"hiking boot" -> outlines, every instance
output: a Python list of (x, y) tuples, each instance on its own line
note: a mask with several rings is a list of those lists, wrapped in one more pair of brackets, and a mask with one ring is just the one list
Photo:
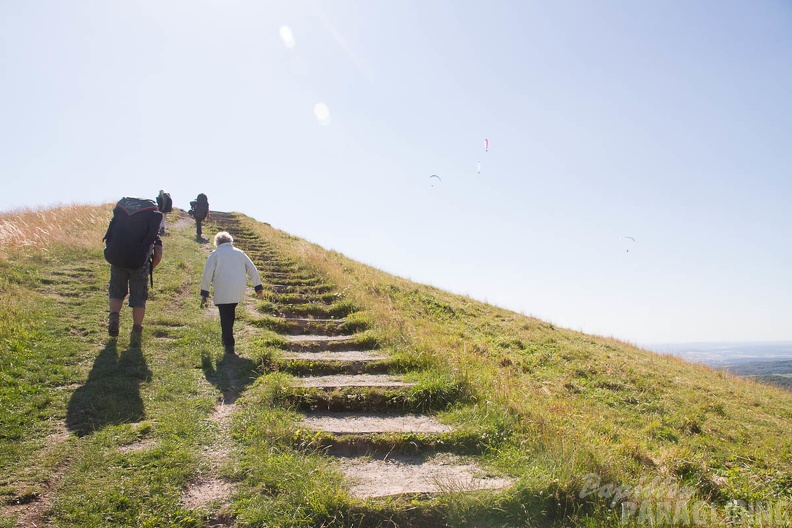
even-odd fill
[(142, 341), (142, 337), (143, 325), (134, 325), (131, 332), (130, 337), (130, 345), (134, 347), (139, 347)]
[(109, 316), (108, 327), (108, 334), (113, 337), (117, 337), (119, 335), (120, 317), (119, 312), (110, 312)]

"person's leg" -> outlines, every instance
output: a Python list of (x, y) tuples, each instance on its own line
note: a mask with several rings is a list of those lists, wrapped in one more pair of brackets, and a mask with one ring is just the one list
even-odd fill
[(199, 239), (202, 235), (202, 221), (200, 220), (196, 220), (196, 234)]
[(109, 301), (109, 311), (117, 313), (121, 311), (123, 304), (124, 299), (122, 297), (121, 299), (115, 298), (111, 298)]
[(108, 287), (109, 297), (109, 307), (108, 334), (113, 337), (117, 336), (119, 332), (120, 322), (120, 312), (123, 306), (123, 303), (128, 293), (128, 274), (122, 269), (115, 266), (111, 266), (110, 278)]
[(146, 303), (148, 296), (149, 272), (149, 265), (148, 263), (140, 268), (130, 272), (129, 289), (130, 289), (129, 304), (132, 308), (133, 316), (132, 341), (134, 346), (139, 346), (143, 328), (143, 322), (145, 314)]
[(120, 327), (120, 312), (123, 305), (123, 299), (119, 299), (111, 298), (109, 301), (108, 333), (112, 337), (118, 336)]
[(133, 325), (142, 327), (143, 322), (145, 315), (145, 309), (146, 311), (145, 305), (141, 307), (132, 307), (133, 313)]
[(234, 352), (235, 340), (233, 333), (233, 329), (235, 321), (235, 311), (237, 304), (233, 303), (234, 304), (223, 304), (217, 305), (221, 320), (222, 342), (227, 352)]

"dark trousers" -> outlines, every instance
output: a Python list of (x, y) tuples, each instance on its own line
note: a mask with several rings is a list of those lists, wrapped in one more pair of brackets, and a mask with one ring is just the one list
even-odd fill
[(216, 305), (219, 311), (222, 333), (222, 342), (225, 347), (233, 347), (235, 344), (235, 340), (233, 334), (233, 328), (235, 320), (235, 311), (237, 303), (231, 304), (222, 304)]

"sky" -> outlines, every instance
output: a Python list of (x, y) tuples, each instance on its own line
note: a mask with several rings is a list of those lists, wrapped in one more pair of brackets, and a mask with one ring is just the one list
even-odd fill
[(239, 212), (393, 274), (517, 311), (568, 328), (647, 345), (660, 342), (792, 340), (792, 4), (786, 0), (508, 1), (232, 0), (0, 1), (0, 211), (75, 203), (110, 203), (124, 196), (155, 197), (161, 188), (170, 192), (177, 207), (186, 208), (199, 192), (208, 194), (211, 209)]

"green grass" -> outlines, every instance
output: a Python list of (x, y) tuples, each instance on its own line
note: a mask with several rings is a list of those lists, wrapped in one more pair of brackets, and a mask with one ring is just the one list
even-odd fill
[[(237, 240), (260, 238), (251, 248), (297, 264), (308, 284), (332, 284), (341, 296), (328, 305), (292, 306), (256, 300), (257, 314), (241, 314), (238, 330), (240, 358), (223, 356), (215, 312), (198, 308), (200, 276), (209, 247), (195, 242), (191, 225), (165, 236), (165, 258), (156, 273), (141, 347), (129, 346), (130, 309), (123, 309), (121, 335), (116, 342), (105, 335), (107, 270), (100, 244), (110, 208), (101, 206), (79, 245), (55, 240), (42, 249), (1, 245), (0, 264), (0, 502), (4, 516), (0, 527), (13, 526), (21, 514), (16, 505), (41, 505), (41, 521), (56, 526), (208, 526), (219, 505), (186, 509), (181, 494), (191, 483), (210, 474), (234, 484), (234, 491), (222, 507), (241, 526), (620, 526), (621, 503), (639, 505), (656, 520), (663, 496), (684, 496), (713, 510), (709, 525), (744, 518), (760, 526), (761, 518), (744, 514), (739, 505), (769, 504), (777, 509), (775, 520), (792, 513), (792, 393), (672, 358), (659, 356), (615, 340), (582, 334), (456, 295), (396, 278), (242, 216)], [(325, 451), (331, 446), (352, 451), (420, 453), (449, 452), (476, 457), (491, 472), (513, 476), (517, 484), (503, 492), (458, 493), (361, 501), (350, 497), (340, 472)], [(285, 341), (276, 332), (290, 331), (274, 315), (288, 309), (292, 314), (341, 319), (338, 334), (362, 332), (358, 346), (376, 347), (392, 356), (375, 369), (405, 376), (417, 385), (404, 391), (293, 389), (288, 372), (300, 372), (277, 359)], [(458, 429), (443, 435), (372, 435), (337, 439), (299, 428), (299, 410), (349, 407), (431, 413)], [(211, 415), (220, 396), (233, 388), (241, 394), (229, 431), (222, 431)], [(205, 454), (226, 441), (230, 454), (218, 467)], [(625, 525), (649, 526), (635, 515)], [(57, 222), (73, 230), (68, 215)]]

